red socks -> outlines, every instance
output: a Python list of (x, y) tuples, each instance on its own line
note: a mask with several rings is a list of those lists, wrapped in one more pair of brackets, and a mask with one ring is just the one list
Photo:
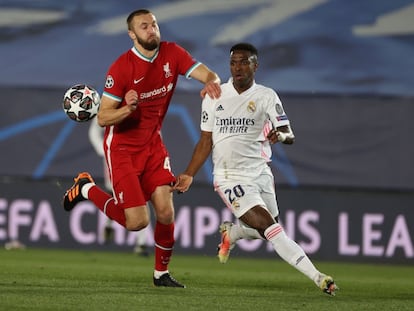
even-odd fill
[(115, 202), (112, 196), (111, 196), (106, 192), (102, 190), (97, 186), (93, 186), (88, 193), (88, 199), (94, 203), (99, 209), (111, 219), (122, 225), (124, 228), (126, 225), (126, 220), (124, 210), (116, 206)]
[[(175, 242), (174, 237), (174, 223), (168, 224), (162, 224), (157, 221), (154, 230), (155, 252), (155, 270), (160, 271), (164, 271), (168, 270), (168, 265), (173, 251), (173, 247)], [(88, 193), (88, 199), (94, 203), (99, 209), (111, 219), (125, 227), (126, 221), (124, 211), (115, 204), (114, 198), (106, 192), (102, 190), (97, 186), (92, 186)]]
[(174, 241), (175, 243), (174, 236), (174, 223), (170, 224), (162, 224), (157, 221), (155, 227), (154, 233), (155, 249), (155, 270), (160, 271), (164, 271), (168, 270), (168, 266), (173, 249)]

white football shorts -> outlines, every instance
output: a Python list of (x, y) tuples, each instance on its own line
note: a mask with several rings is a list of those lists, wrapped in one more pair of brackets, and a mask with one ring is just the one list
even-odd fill
[(226, 205), (238, 219), (239, 218), (250, 209), (257, 205), (259, 205), (267, 209), (274, 218), (279, 215), (279, 212), (275, 192), (274, 176), (268, 167), (255, 177), (249, 177), (247, 180), (246, 177), (239, 177), (235, 176), (227, 178), (216, 176), (214, 181), (215, 189)]

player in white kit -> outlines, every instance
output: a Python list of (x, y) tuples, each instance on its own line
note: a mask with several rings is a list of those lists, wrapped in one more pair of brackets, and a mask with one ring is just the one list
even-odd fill
[(227, 206), (239, 220), (241, 224), (224, 223), (219, 227), (222, 236), (218, 255), (221, 263), (225, 263), (228, 259), (231, 250), (238, 239), (266, 239), (271, 243), (280, 257), (312, 280), (324, 292), (333, 296), (337, 287), (333, 278), (318, 271), (300, 246), (286, 235), (278, 220), (279, 212), (276, 199), (274, 177), (268, 164), (271, 158), (271, 143), (293, 144), (294, 135), (280, 99), (274, 90), (256, 83), (254, 77), (258, 67), (257, 50), (252, 44), (240, 43), (233, 46), (230, 51), (230, 70), (232, 76), (227, 83), (221, 84), (222, 94), (217, 100), (206, 96), (202, 103), (201, 128), (201, 137), (194, 150), (192, 158), (185, 172), (178, 176), (174, 189), (180, 192), (188, 191), (194, 176), (212, 152), (214, 183), (214, 187)]

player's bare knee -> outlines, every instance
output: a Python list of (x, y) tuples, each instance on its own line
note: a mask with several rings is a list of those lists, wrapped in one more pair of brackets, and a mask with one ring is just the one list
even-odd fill
[(126, 223), (126, 229), (130, 231), (138, 231), (143, 229), (148, 226), (149, 222), (147, 219), (139, 219), (135, 220), (127, 220)]
[(174, 213), (162, 213), (160, 214), (156, 214), (156, 218), (157, 222), (163, 223), (164, 224), (168, 224), (174, 222)]

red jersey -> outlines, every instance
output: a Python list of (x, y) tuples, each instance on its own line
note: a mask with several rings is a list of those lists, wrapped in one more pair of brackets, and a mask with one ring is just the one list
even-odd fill
[(125, 150), (135, 150), (147, 144), (155, 135), (159, 135), (163, 120), (167, 112), (179, 75), (183, 75), (189, 78), (190, 73), (200, 64), (183, 48), (173, 42), (161, 42), (158, 50), (152, 58), (145, 57), (134, 47), (119, 57), (110, 67), (107, 76), (103, 96), (107, 96), (125, 105), (124, 97), (127, 92), (132, 89), (136, 90), (138, 94), (138, 100), (137, 109), (119, 124), (107, 127), (105, 133), (105, 147), (113, 150), (121, 148)]

